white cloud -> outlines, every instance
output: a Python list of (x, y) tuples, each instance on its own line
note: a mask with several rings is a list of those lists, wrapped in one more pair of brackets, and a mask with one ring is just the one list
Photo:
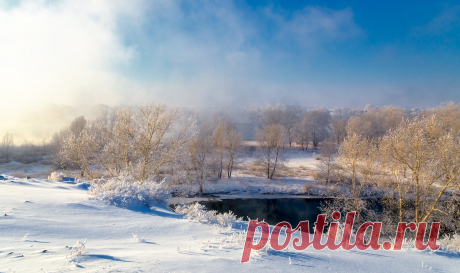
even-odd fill
[(58, 1), (30, 1), (26, 0), (15, 6), (7, 6), (4, 1), (0, 7), (0, 90), (2, 102), (0, 113), (0, 131), (6, 130), (10, 127), (19, 127), (25, 115), (20, 114), (31, 108), (41, 107), (49, 103), (73, 105), (92, 104), (102, 101), (109, 103), (119, 103), (125, 95), (123, 90), (130, 85), (130, 80), (117, 72), (117, 67), (129, 62), (135, 51), (123, 44), (118, 33), (117, 20), (121, 17), (135, 18), (140, 15), (141, 1), (82, 1), (76, 0)]
[(57, 103), (74, 104), (81, 101), (83, 95), (86, 100), (99, 99), (104, 96), (109, 102), (114, 93), (125, 80), (121, 75), (116, 72), (116, 66), (128, 62), (133, 54), (133, 49), (123, 45), (117, 33), (117, 16), (130, 15), (132, 2), (128, 5), (120, 1), (78, 1), (70, 0), (61, 2), (29, 1), (24, 1), (17, 7), (0, 10), (0, 78), (0, 90), (6, 93), (6, 97), (10, 103), (28, 106), (49, 101)]

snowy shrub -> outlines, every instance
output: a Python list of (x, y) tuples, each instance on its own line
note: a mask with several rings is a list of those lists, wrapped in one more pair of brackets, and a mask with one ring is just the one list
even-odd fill
[(167, 188), (167, 184), (164, 180), (160, 182), (148, 181), (144, 182), (134, 181), (131, 179), (124, 177), (114, 178), (105, 181), (99, 180), (91, 185), (88, 194), (93, 196), (98, 199), (109, 204), (120, 205), (124, 206), (131, 205), (136, 205), (138, 204), (149, 207), (151, 203), (158, 202), (164, 204), (166, 204), (171, 195)]
[(216, 223), (220, 226), (224, 227), (227, 226), (231, 226), (233, 222), (241, 219), (237, 219), (233, 212), (226, 213), (222, 214), (217, 214), (217, 211), (208, 211), (204, 205), (197, 203), (189, 205), (182, 205), (176, 206), (175, 211), (176, 213), (184, 215), (189, 221), (195, 220), (196, 221), (208, 223)]
[(236, 219), (236, 217), (231, 210), (227, 213), (221, 214), (217, 214), (216, 216), (218, 224), (221, 226), (231, 226), (233, 221), (237, 220)]
[(84, 242), (77, 241), (77, 243), (72, 247), (71, 256), (75, 256), (84, 255), (86, 252), (85, 243), (86, 245), (87, 240), (86, 238)]
[(232, 227), (232, 225), (231, 224), (224, 228), (225, 227), (216, 224), (214, 225), (215, 231), (215, 233), (219, 234), (223, 233), (227, 233), (231, 231)]
[(58, 181), (63, 180), (65, 176), (64, 175), (62, 172), (52, 172), (48, 178), (48, 180)]
[(139, 238), (138, 235), (132, 234), (134, 238), (134, 241), (140, 243), (144, 243), (147, 241), (143, 238)]
[(232, 233), (229, 237), (228, 235), (226, 238), (226, 239), (225, 243), (231, 245), (237, 245), (241, 246), (245, 243), (247, 235), (247, 231), (246, 230), (243, 230)]
[(175, 212), (183, 215), (189, 220), (195, 220), (201, 222), (209, 223), (216, 219), (216, 217), (217, 211), (207, 211), (205, 206), (198, 203), (195, 203), (191, 205), (180, 205), (175, 208)]
[(440, 240), (441, 246), (439, 247), (443, 250), (453, 252), (460, 252), (460, 235), (458, 234), (453, 234), (452, 236), (446, 235)]

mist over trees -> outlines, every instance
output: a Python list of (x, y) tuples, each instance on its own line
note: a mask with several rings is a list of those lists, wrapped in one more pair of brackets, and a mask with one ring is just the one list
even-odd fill
[(10, 161), (11, 153), (12, 148), (14, 144), (14, 140), (12, 135), (7, 132), (2, 138), (1, 145), (1, 151), (5, 162), (9, 162)]

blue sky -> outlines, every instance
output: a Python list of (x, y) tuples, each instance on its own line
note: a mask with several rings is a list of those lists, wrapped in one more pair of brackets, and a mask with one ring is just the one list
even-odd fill
[(44, 100), (52, 103), (76, 106), (102, 103), (110, 105), (141, 103), (148, 101), (160, 101), (171, 105), (206, 106), (211, 105), (240, 106), (260, 106), (280, 103), (295, 103), (311, 107), (363, 107), (369, 103), (377, 106), (394, 105), (405, 107), (434, 107), (445, 101), (460, 102), (460, 55), (460, 3), (427, 1), (254, 1), (235, 0), (231, 1), (198, 0), (194, 1), (140, 1), (80, 1), (72, 0), (10, 1), (0, 0), (0, 56), (4, 61), (0, 66), (4, 79), (0, 87), (9, 92), (9, 96), (25, 107)]
[[(139, 53), (124, 71), (142, 81), (174, 83), (178, 77), (185, 82), (199, 79), (206, 82), (215, 77), (219, 82), (213, 95), (211, 91), (203, 92), (203, 100), (236, 103), (240, 98), (254, 102), (251, 95), (261, 98), (260, 103), (297, 102), (310, 106), (361, 107), (368, 103), (376, 105), (399, 105), (405, 107), (433, 107), (444, 101), (460, 102), (459, 82), (460, 68), (459, 47), (460, 43), (460, 5), (454, 3), (409, 1), (402, 3), (394, 1), (377, 2), (372, 1), (195, 1), (192, 3), (182, 2), (169, 9), (152, 5), (147, 8), (145, 21), (137, 29), (136, 34), (128, 33), (125, 37), (126, 43), (134, 45)], [(233, 98), (226, 97), (226, 91), (238, 95)], [(220, 88), (219, 83), (232, 87)]]

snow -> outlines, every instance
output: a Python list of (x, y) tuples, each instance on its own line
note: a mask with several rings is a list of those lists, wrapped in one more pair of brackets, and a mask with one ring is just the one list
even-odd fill
[[(251, 165), (254, 160), (254, 155), (248, 153), (237, 169), (233, 171), (232, 178), (213, 179), (202, 182), (203, 194), (220, 195), (230, 194), (233, 195), (279, 195), (277, 194), (292, 195), (331, 196), (337, 190), (331, 186), (324, 186), (324, 181), (316, 181), (311, 177), (310, 172), (316, 170), (318, 161), (315, 158), (315, 150), (302, 151), (299, 147), (286, 147), (283, 152), (289, 159), (284, 169), (280, 168), (273, 179), (267, 179), (263, 170), (255, 171), (251, 170)], [(190, 184), (182, 184), (170, 188), (181, 195), (196, 195), (200, 194), (200, 187), (197, 182)], [(253, 146), (258, 145), (253, 142)]]
[[(125, 208), (107, 204), (88, 195), (86, 187), (71, 181), (51, 181), (43, 179), (22, 179), (6, 176), (7, 180), (0, 181), (0, 272), (245, 272), (266, 271), (279, 272), (283, 271), (302, 272), (422, 272), (426, 271), (441, 272), (458, 272), (459, 254), (440, 251), (435, 252), (406, 249), (399, 251), (355, 251), (316, 251), (312, 248), (299, 252), (293, 250), (285, 251), (268, 250), (265, 255), (262, 250), (259, 255), (253, 250), (250, 262), (241, 265), (242, 245), (230, 244), (225, 245), (221, 242), (227, 237), (245, 230), (246, 226), (244, 222), (235, 223), (231, 230), (219, 234), (211, 224), (186, 220), (183, 216), (173, 212), (159, 204), (153, 204), (151, 208), (141, 206)], [(82, 255), (75, 255), (79, 246)]]

